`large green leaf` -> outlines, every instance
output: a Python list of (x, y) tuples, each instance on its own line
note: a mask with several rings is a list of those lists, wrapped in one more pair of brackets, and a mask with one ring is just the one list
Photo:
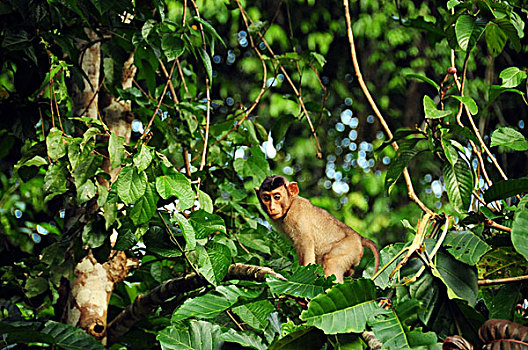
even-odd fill
[(528, 192), (528, 177), (522, 177), (524, 178), (515, 179), (501, 180), (494, 183), (488, 188), (484, 194), (484, 200), (488, 203), (497, 200), (509, 198), (514, 196), (520, 194)]
[(159, 197), (155, 190), (155, 186), (153, 183), (149, 183), (146, 188), (144, 195), (139, 198), (131, 209), (129, 215), (135, 225), (139, 225), (148, 222), (155, 213), (157, 208), (157, 204)]
[(147, 185), (147, 178), (145, 173), (138, 173), (136, 169), (130, 166), (128, 166), (123, 168), (119, 174), (117, 181), (117, 192), (120, 199), (127, 205), (132, 203), (136, 201), (145, 194), (146, 189)]
[(400, 144), (395, 158), (392, 162), (387, 171), (385, 182), (385, 189), (389, 195), (396, 182), (401, 175), (403, 171), (408, 165), (410, 161), (422, 151), (424, 150), (424, 146), (428, 143), (422, 138), (412, 138), (406, 140)]
[(486, 41), (490, 54), (494, 57), (498, 56), (503, 50), (506, 44), (508, 38), (507, 36), (498, 24), (493, 22), (489, 22), (486, 29)]
[(177, 33), (165, 33), (162, 38), (161, 47), (166, 56), (168, 61), (172, 61), (177, 58), (181, 56), (185, 51), (185, 44), (183, 40), (179, 36)]
[(440, 251), (436, 254), (436, 268), (432, 270), (434, 276), (439, 278), (446, 286), (448, 290), (448, 297), (451, 299), (457, 298), (467, 301), (469, 305), (475, 305), (478, 291), (477, 283), (478, 279), (476, 269), (455, 259), (449, 255)]
[(139, 172), (141, 172), (147, 169), (151, 162), (153, 157), (152, 158), (152, 153), (151, 148), (143, 144), (140, 148), (139, 152), (134, 156), (133, 161), (134, 164), (137, 168)]
[(519, 204), (514, 219), (512, 226), (511, 239), (514, 247), (524, 258), (528, 260), (528, 210), (527, 205), (528, 201), (528, 197), (524, 197)]
[(453, 167), (449, 162), (445, 164), (442, 171), (448, 196), (455, 209), (459, 212), (466, 212), (471, 202), (471, 198), (474, 185), (474, 180), (473, 171), (464, 159), (459, 158)]
[(457, 41), (460, 47), (465, 51), (468, 49), (469, 45), (470, 39), (476, 26), (476, 20), (473, 16), (467, 15), (461, 15), (457, 20), (455, 26), (455, 30)]
[(451, 114), (453, 112), (451, 111), (441, 110), (437, 109), (436, 105), (432, 99), (429, 96), (425, 95), (423, 99), (423, 105), (424, 109), (425, 117), (431, 119), (438, 119), (443, 118)]
[(363, 279), (359, 279), (350, 283), (338, 284), (329, 290), (326, 294), (322, 294), (312, 299), (308, 305), (308, 309), (302, 312), (300, 318), (308, 324), (321, 329), (327, 334), (331, 334), (351, 332), (359, 333), (365, 330), (366, 323), (369, 318), (374, 316), (382, 310), (377, 304), (375, 286), (371, 280)]
[(44, 178), (44, 184), (43, 188), (46, 194), (46, 201), (50, 199), (67, 191), (66, 185), (67, 181), (67, 169), (63, 166), (59, 164), (51, 164), (48, 169)]
[(178, 225), (185, 239), (186, 243), (185, 250), (193, 250), (196, 246), (196, 235), (194, 229), (186, 217), (176, 211), (172, 216), (171, 220), (175, 221)]
[(474, 99), (468, 96), (450, 95), (449, 96), (449, 97), (454, 98), (463, 103), (469, 110), (472, 115), (476, 115), (478, 112), (478, 107)]
[(55, 161), (62, 157), (66, 154), (66, 146), (63, 140), (62, 135), (62, 131), (53, 126), (46, 138), (47, 152), (50, 158)]
[(516, 130), (510, 127), (498, 127), (492, 134), (490, 147), (497, 146), (503, 146), (518, 151), (524, 151), (528, 150), (528, 142), (522, 134)]
[(259, 338), (257, 334), (248, 331), (246, 332), (238, 332), (233, 329), (229, 329), (228, 331), (220, 335), (219, 339), (225, 342), (232, 343), (240, 344), (243, 348), (249, 348), (259, 350), (266, 350), (267, 346), (262, 343), (262, 339)]
[(180, 173), (173, 173), (173, 174), (162, 176), (156, 178), (156, 188), (158, 192), (163, 199), (167, 199), (175, 195), (178, 198), (181, 209), (188, 209), (194, 205), (195, 197), (194, 193), (191, 186), (190, 180), (184, 175)]
[(229, 285), (227, 286), (219, 286), (214, 290), (202, 296), (199, 296), (191, 299), (187, 299), (172, 315), (172, 322), (175, 323), (188, 318), (199, 318), (206, 319), (215, 317), (235, 304), (240, 300), (250, 300), (255, 298), (262, 294), (262, 290), (252, 289), (245, 290), (233, 285)]
[(220, 283), (227, 273), (231, 262), (231, 254), (229, 248), (222, 244), (214, 244), (210, 247), (205, 248), (200, 246), (196, 246), (196, 250), (198, 254), (198, 268), (200, 272), (207, 280), (207, 281), (216, 286)]
[(316, 274), (317, 270), (317, 265), (312, 265), (307, 267), (299, 267), (290, 278), (286, 281), (271, 277), (267, 277), (267, 283), (273, 293), (280, 295), (284, 294), (299, 297), (312, 298), (322, 293), (326, 289), (331, 286), (323, 277)]
[(189, 221), (193, 227), (196, 234), (196, 238), (199, 239), (205, 238), (212, 234), (219, 233), (226, 233), (226, 230), (224, 220), (220, 216), (213, 214), (207, 212), (203, 210), (199, 210), (191, 213)]
[(472, 266), (476, 265), (484, 254), (491, 249), (491, 247), (470, 231), (450, 231), (444, 240), (444, 245), (450, 247), (446, 249), (458, 260)]
[[(147, 251), (164, 257), (171, 258), (181, 256), (181, 252), (178, 248), (171, 240), (168, 234), (161, 227), (157, 226), (151, 226), (148, 231), (143, 237), (143, 241), (147, 249)], [(131, 230), (134, 228), (130, 228)]]
[(46, 322), (45, 326), (42, 332), (51, 336), (54, 338), (54, 344), (63, 349), (68, 350), (95, 350), (104, 349), (104, 346), (84, 331), (78, 328), (50, 320)]
[(189, 327), (185, 329), (181, 328), (181, 326), (169, 326), (158, 333), (157, 338), (163, 350), (180, 350), (184, 349), (189, 350), (220, 350), (224, 342), (219, 338), (222, 333), (220, 326), (203, 321), (191, 321)]
[(271, 302), (267, 300), (260, 300), (255, 302), (246, 304), (239, 306), (233, 308), (233, 312), (239, 316), (242, 321), (253, 328), (257, 330), (263, 331), (267, 327), (269, 323), (268, 317), (275, 309)]
[(73, 174), (75, 186), (79, 187), (83, 184), (90, 178), (100, 169), (103, 159), (102, 155), (89, 153), (87, 154), (83, 154), (79, 160), (78, 165), (74, 170)]
[(399, 349), (410, 349), (420, 347), (432, 346), (438, 343), (437, 335), (433, 332), (423, 333), (416, 330), (411, 332), (408, 326), (404, 322), (409, 315), (415, 316), (420, 304), (418, 300), (408, 300), (392, 308), (378, 313), (373, 319), (369, 320), (372, 330), (376, 336), (383, 344), (383, 348), (392, 350)]
[(109, 153), (111, 169), (114, 169), (121, 166), (124, 156), (124, 145), (125, 141), (124, 137), (117, 136), (114, 131), (112, 131), (109, 139), (108, 148), (108, 153)]
[(518, 86), (527, 76), (527, 72), (516, 67), (510, 67), (505, 69), (501, 72), (499, 76), (502, 80), (501, 88), (513, 88)]
[(234, 161), (233, 165), (236, 172), (241, 176), (245, 178), (248, 177), (252, 177), (251, 186), (259, 186), (266, 177), (266, 176), (270, 175), (270, 168), (268, 163), (265, 158), (265, 156), (261, 149), (257, 146), (250, 149), (251, 156), (246, 159), (239, 158)]

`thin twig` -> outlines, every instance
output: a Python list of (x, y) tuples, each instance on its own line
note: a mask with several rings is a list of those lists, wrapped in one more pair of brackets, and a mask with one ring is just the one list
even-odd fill
[[(361, 88), (364, 94), (383, 127), (390, 140), (394, 137), (387, 123), (379, 110), (364, 81), (361, 73), (357, 57), (352, 29), (348, 0), (343, 0), (347, 30), (353, 64), (356, 75)], [(402, 171), (407, 185), (409, 198), (415, 202), (423, 211), (431, 215), (435, 215), (433, 211), (424, 204), (415, 193), (410, 175), (407, 168)], [(396, 142), (393, 142), (392, 145), (395, 150), (398, 150), (398, 146)]]
[(478, 286), (486, 286), (500, 284), (514, 283), (528, 280), (528, 275), (524, 275), (522, 276), (511, 277), (507, 278), (495, 279), (494, 280), (490, 279), (478, 280)]
[(102, 80), (97, 89), (93, 95), (89, 102), (81, 113), (79, 113), (79, 116), (82, 116), (88, 109), (91, 106), (98, 94), (105, 81), (106, 76), (103, 76)]
[(169, 83), (169, 87), (174, 103), (178, 105), (179, 101), (175, 91), (174, 87), (172, 83), (172, 79), (169, 79), (169, 75), (161, 59), (158, 59), (162, 71), (166, 79), (168, 79)]
[[(211, 107), (211, 90), (209, 78), (206, 73), (205, 79), (206, 91), (206, 122), (205, 131), (204, 142), (201, 159), (199, 170), (202, 171), (205, 166), (208, 144), (210, 123)], [(202, 42), (204, 53), (207, 48), (206, 43), (205, 36), (202, 23), (200, 21), (199, 26)], [(200, 19), (200, 15), (199, 10), (194, 0), (190, 0), (193, 6), (196, 13), (196, 17)]]
[(501, 225), (490, 219), (486, 218), (484, 220), (485, 225), (488, 227), (492, 228), (506, 232), (510, 233), (512, 232), (512, 228), (502, 225)]
[[(171, 68), (171, 69), (170, 73), (159, 100), (154, 112), (149, 122), (145, 128), (143, 133), (139, 139), (139, 140), (143, 140), (146, 136), (148, 131), (152, 125), (155, 117), (158, 112), (161, 105), (169, 84), (175, 67), (175, 62), (174, 62)], [(137, 146), (140, 143), (136, 143), (136, 148)]]
[(172, 230), (170, 228), (163, 217), (160, 211), (157, 211), (158, 215), (163, 223), (167, 232), (170, 236), (171, 237), (171, 241), (175, 244), (182, 254), (187, 262), (190, 266), (197, 276), (201, 276), (200, 272), (198, 270), (192, 263), (188, 257), (185, 251), (181, 246), (179, 243), (173, 236)]

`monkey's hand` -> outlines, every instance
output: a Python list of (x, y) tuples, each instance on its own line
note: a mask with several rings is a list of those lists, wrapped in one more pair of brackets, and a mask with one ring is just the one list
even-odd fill
[(315, 250), (314, 241), (311, 239), (306, 239), (302, 244), (302, 245), (297, 248), (297, 252), (300, 265), (305, 266), (316, 263)]

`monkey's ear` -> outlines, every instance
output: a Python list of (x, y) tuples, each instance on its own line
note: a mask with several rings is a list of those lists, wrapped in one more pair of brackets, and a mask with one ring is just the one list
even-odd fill
[(299, 194), (299, 190), (298, 185), (296, 182), (290, 182), (287, 186), (289, 192), (292, 197), (295, 196), (297, 196)]
[(258, 194), (260, 189), (258, 188), (260, 187), (254, 187), (255, 192)]

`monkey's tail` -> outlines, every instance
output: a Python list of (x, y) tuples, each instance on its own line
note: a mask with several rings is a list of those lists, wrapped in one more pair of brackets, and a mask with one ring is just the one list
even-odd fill
[(371, 240), (364, 237), (361, 237), (362, 241), (362, 246), (369, 248), (372, 252), (374, 256), (375, 260), (375, 268), (374, 275), (378, 271), (380, 263), (380, 255), (376, 244)]

